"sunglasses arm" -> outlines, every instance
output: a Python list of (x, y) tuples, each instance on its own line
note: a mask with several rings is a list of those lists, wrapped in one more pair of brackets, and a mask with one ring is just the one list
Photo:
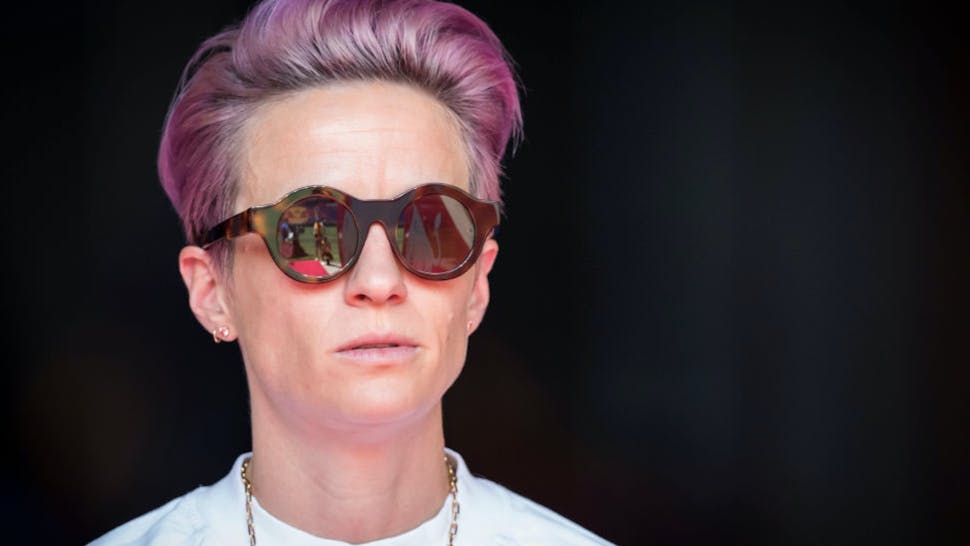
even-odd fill
[(240, 213), (225, 220), (210, 230), (202, 239), (201, 244), (202, 248), (207, 248), (216, 242), (224, 238), (228, 240), (252, 232), (251, 223), (252, 209), (248, 209)]

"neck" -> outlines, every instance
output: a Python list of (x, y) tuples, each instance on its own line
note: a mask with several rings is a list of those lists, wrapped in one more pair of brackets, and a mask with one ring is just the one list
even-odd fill
[(306, 429), (296, 430), (289, 428), (253, 399), (253, 456), (250, 473), (255, 496), (264, 509), (282, 521), (316, 536), (352, 543), (361, 543), (397, 535), (417, 527), (437, 513), (449, 492), (449, 476), (444, 460), (444, 443), (440, 402), (427, 413), (409, 421), (365, 434), (321, 427), (308, 434)]

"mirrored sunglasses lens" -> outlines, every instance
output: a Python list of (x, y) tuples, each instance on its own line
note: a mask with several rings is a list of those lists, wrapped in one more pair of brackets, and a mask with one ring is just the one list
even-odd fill
[(292, 270), (301, 275), (310, 278), (326, 279), (342, 271), (355, 252), (358, 238), (357, 228), (353, 216), (348, 209), (341, 204), (327, 197), (314, 195), (303, 198), (289, 206), (281, 215), (277, 230), (277, 243), (280, 255)]
[(451, 272), (460, 267), (468, 258), (472, 251), (475, 235), (475, 226), (471, 214), (462, 203), (451, 197), (444, 195), (428, 195), (418, 199), (405, 207), (398, 221), (396, 241), (401, 256), (413, 269), (423, 273), (436, 274)]

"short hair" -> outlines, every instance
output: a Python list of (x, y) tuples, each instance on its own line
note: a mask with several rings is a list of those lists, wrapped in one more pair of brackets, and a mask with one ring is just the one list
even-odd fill
[(333, 83), (379, 80), (407, 84), (431, 94), (454, 114), (467, 155), (470, 189), (477, 196), (500, 200), (501, 160), (511, 139), (519, 139), (522, 122), (516, 77), (509, 56), (496, 36), (484, 22), (460, 6), (432, 0), (265, 0), (256, 5), (239, 25), (233, 25), (205, 41), (187, 64), (165, 120), (158, 156), (160, 181), (181, 219), (189, 244), (200, 244), (205, 230), (231, 214), (238, 193), (241, 128), (261, 104), (288, 94)]

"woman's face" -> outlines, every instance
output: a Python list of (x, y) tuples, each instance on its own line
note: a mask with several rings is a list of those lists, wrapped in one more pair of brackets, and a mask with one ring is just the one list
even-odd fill
[[(254, 411), (269, 411), (296, 426), (360, 427), (418, 419), (436, 406), (463, 366), (469, 332), (480, 322), (488, 301), (487, 274), (497, 254), (496, 242), (488, 241), (476, 267), (450, 281), (426, 281), (407, 273), (396, 261), (382, 227), (370, 226), (366, 242), (353, 269), (331, 283), (312, 285), (291, 280), (276, 267), (258, 234), (236, 238), (231, 280), (225, 287), (226, 305), (246, 362)], [(373, 82), (334, 85), (301, 92), (263, 107), (244, 129), (241, 159), (241, 184), (236, 210), (273, 202), (295, 188), (310, 185), (331, 186), (361, 199), (388, 199), (424, 182), (445, 182), (468, 190), (467, 161), (455, 120), (436, 99), (405, 85)]]

